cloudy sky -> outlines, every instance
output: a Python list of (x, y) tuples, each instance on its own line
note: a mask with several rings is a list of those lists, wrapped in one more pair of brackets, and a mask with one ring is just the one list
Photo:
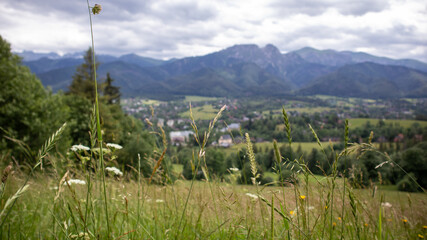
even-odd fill
[[(220, 50), (233, 45), (252, 43), (262, 46), (270, 43), (276, 46), (284, 53), (307, 46), (323, 49), (362, 51), (376, 55), (394, 58), (413, 58), (427, 62), (427, 1), (422, 0), (238, 0), (98, 0), (90, 4), (101, 4), (103, 9), (100, 15), (94, 16), (95, 47), (98, 53), (118, 55), (129, 53), (136, 53), (143, 56), (166, 59), (170, 58), (200, 55)], [(60, 54), (85, 50), (90, 44), (90, 31), (87, 5), (85, 0), (0, 0), (0, 35), (11, 43), (14, 51), (31, 50), (39, 52), (56, 52)]]

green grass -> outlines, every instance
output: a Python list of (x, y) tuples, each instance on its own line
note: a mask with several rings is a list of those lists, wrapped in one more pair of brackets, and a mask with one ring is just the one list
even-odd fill
[(173, 172), (178, 173), (178, 174), (182, 173), (183, 169), (183, 165), (181, 164), (173, 164)]
[[(387, 124), (398, 124), (403, 127), (406, 128), (410, 128), (414, 123), (418, 123), (422, 127), (426, 127), (427, 125), (427, 121), (411, 120), (399, 120), (387, 119), (383, 121)], [(351, 128), (354, 129), (358, 127), (362, 127), (363, 126), (369, 121), (371, 125), (376, 126), (380, 119), (357, 118), (352, 118), (354, 119), (349, 119), (349, 123)]]
[[(219, 110), (220, 109), (214, 109), (212, 105), (204, 105), (204, 106), (192, 108), (193, 116), (195, 120), (209, 120), (214, 118)], [(190, 112), (189, 110), (187, 111), (180, 114), (181, 118), (185, 118), (189, 119), (190, 117)]]
[(147, 105), (158, 105), (162, 102), (161, 101), (149, 99), (143, 99), (141, 102), (142, 104)]
[[(293, 142), (292, 145), (293, 150), (296, 151), (301, 145), (301, 150), (304, 152), (310, 153), (313, 148), (320, 150), (320, 148), (317, 142)], [(255, 142), (254, 147), (258, 148), (259, 151), (263, 151), (267, 150), (268, 151), (273, 148), (273, 143), (271, 142), (259, 142), (261, 143), (256, 143)], [(223, 150), (226, 155), (228, 155), (241, 149), (245, 148), (247, 146), (243, 143), (242, 143), (231, 146), (230, 148), (224, 148)], [(329, 142), (322, 142), (323, 147), (326, 148), (329, 146)], [(278, 143), (279, 147), (283, 146), (283, 145), (287, 146), (288, 145), (287, 141), (286, 143)]]
[(198, 102), (211, 101), (215, 101), (219, 99), (220, 98), (212, 97), (195, 96), (185, 96), (185, 100), (183, 101), (188, 102)]
[[(303, 211), (296, 212), (296, 207), (301, 205), (301, 200), (295, 201), (293, 187), (259, 187), (248, 185), (237, 185), (215, 181), (211, 183), (196, 181), (188, 202), (189, 207), (179, 230), (180, 217), (191, 181), (179, 181), (174, 184), (165, 186), (142, 184), (142, 188), (134, 181), (126, 181), (125, 178), (119, 179), (109, 178), (106, 180), (109, 203), (111, 234), (112, 238), (131, 239), (174, 239), (179, 235), (178, 239), (268, 239), (271, 234), (270, 207), (262, 201), (254, 200), (245, 193), (260, 195), (269, 202), (274, 198), (274, 204), (278, 212), (274, 213), (274, 239), (288, 239), (288, 234), (294, 239), (298, 239), (298, 228), (291, 226), (298, 226), (302, 229)], [(84, 213), (86, 186), (74, 185), (59, 192), (53, 188), (58, 186), (59, 179), (40, 175), (33, 180), (29, 189), (19, 200), (13, 210), (7, 225), (1, 233), (3, 238), (44, 239), (66, 239), (84, 233), (82, 221), (79, 217), (79, 205)], [(427, 210), (423, 204), (427, 200), (425, 194), (402, 193), (380, 188), (372, 197), (372, 189), (357, 189), (353, 190), (361, 204), (359, 210), (361, 215), (358, 222), (355, 221), (347, 198), (344, 216), (341, 216), (341, 203), (335, 204), (336, 212), (332, 219), (340, 227), (339, 217), (347, 224), (343, 233), (344, 239), (349, 239), (356, 234), (356, 223), (361, 227), (361, 239), (371, 239), (377, 232), (377, 221), (381, 197), (391, 204), (392, 208), (385, 208), (383, 231), (388, 233), (390, 239), (416, 239), (418, 234), (425, 234), (422, 226), (426, 223)], [(309, 214), (312, 238), (321, 239), (324, 228), (329, 229), (329, 214), (323, 212), (326, 190), (312, 177), (309, 181), (308, 192), (299, 192), (306, 197), (303, 202), (311, 209)], [(94, 216), (94, 223), (89, 223), (89, 231), (94, 237), (101, 232), (101, 239), (105, 239), (105, 221)], [(144, 189), (140, 209), (140, 223), (138, 223), (138, 205), (137, 196), (140, 189)], [(14, 177), (9, 180), (10, 193), (21, 180)], [(341, 234), (340, 228), (335, 227), (332, 239), (339, 239)], [(341, 186), (342, 181), (338, 181), (336, 191), (338, 196), (342, 190)], [(101, 211), (98, 202), (94, 200), (94, 212)], [(300, 191), (306, 188), (304, 182), (300, 179)], [(98, 196), (96, 184), (92, 195)], [(266, 173), (267, 176), (275, 177), (275, 173)], [(330, 238), (327, 230), (323, 238)], [(286, 216), (289, 220), (285, 221), (280, 215)], [(321, 180), (321, 184), (326, 184), (326, 179)], [(409, 223), (401, 222), (405, 218)], [(84, 177), (77, 174), (76, 178)], [(289, 211), (294, 211), (292, 216)], [(290, 228), (285, 223), (289, 224)]]
[[(336, 108), (324, 107), (299, 107), (297, 108), (285, 107), (285, 109), (288, 113), (289, 112), (310, 113), (308, 114), (316, 113), (320, 113), (333, 110)], [(274, 109), (276, 110), (271, 110), (273, 112), (273, 116), (281, 116), (282, 114), (282, 109)], [(261, 112), (265, 116), (269, 116), (270, 114), (270, 110), (266, 110)]]
[(295, 111), (301, 113), (319, 113), (323, 112), (330, 111), (334, 110), (334, 108), (326, 107), (306, 107), (302, 108), (290, 108), (285, 110), (289, 112)]

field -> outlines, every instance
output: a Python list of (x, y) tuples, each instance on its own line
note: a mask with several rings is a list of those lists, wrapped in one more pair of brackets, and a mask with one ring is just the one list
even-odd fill
[[(89, 206), (86, 201), (87, 185), (64, 186), (59, 176), (46, 177), (44, 172), (31, 181), (29, 189), (19, 198), (11, 212), (7, 224), (3, 226), (1, 234), (3, 238), (24, 239), (93, 239), (97, 238), (130, 239), (311, 239), (341, 239), (350, 239), (354, 238), (365, 239), (381, 238), (386, 239), (415, 239), (426, 234), (427, 210), (424, 206), (427, 199), (425, 194), (410, 194), (387, 190), (359, 189), (347, 188), (345, 194), (342, 187), (343, 181), (338, 181), (334, 191), (336, 199), (333, 206), (328, 203), (328, 178), (321, 179), (319, 184), (312, 178), (306, 186), (302, 181), (298, 188), (290, 187), (267, 187), (244, 185), (238, 185), (216, 181), (206, 182), (179, 180), (172, 185), (164, 185), (148, 184), (145, 179), (140, 185), (137, 181), (111, 177), (106, 179), (110, 233), (107, 230), (99, 182), (93, 182)], [(8, 194), (14, 192), (22, 181), (20, 177), (9, 178)], [(357, 199), (353, 208), (347, 195), (350, 191)], [(82, 175), (76, 174), (74, 178), (85, 179)], [(88, 208), (90, 215), (85, 215)]]
[[(289, 107), (285, 107), (285, 110), (288, 112), (308, 113), (320, 113), (334, 110), (334, 108), (326, 107), (300, 107), (296, 108)], [(275, 109), (277, 110), (272, 110), (274, 116), (281, 116), (282, 114), (282, 109)], [(270, 115), (270, 111), (268, 110), (262, 112), (263, 115), (266, 116)]]
[[(295, 151), (300, 147), (303, 152), (305, 152), (310, 153), (313, 148), (320, 150), (320, 148), (317, 142), (293, 142), (292, 145), (293, 150)], [(237, 152), (239, 149), (243, 149), (246, 148), (246, 144), (242, 143), (241, 144), (237, 144), (232, 146), (229, 148), (225, 148), (224, 151), (227, 156), (233, 152)], [(254, 146), (259, 149), (263, 151), (272, 149), (273, 147), (273, 143), (271, 142), (262, 142), (260, 143), (255, 143)], [(324, 148), (329, 146), (329, 142), (322, 142), (322, 144)], [(280, 147), (284, 145), (286, 146), (288, 145), (287, 141), (286, 143), (278, 143), (279, 148)]]
[[(427, 125), (427, 121), (409, 120), (398, 120), (386, 119), (383, 121), (387, 124), (392, 124), (397, 125), (397, 124), (405, 128), (410, 128), (414, 123), (418, 123), (422, 127), (426, 127)], [(367, 123), (369, 121), (371, 125), (376, 126), (380, 119), (357, 118), (352, 118), (354, 119), (349, 119), (349, 122), (350, 128), (354, 128), (361, 127)]]
[(185, 100), (183, 101), (188, 102), (196, 102), (211, 101), (215, 101), (219, 99), (220, 98), (212, 97), (195, 96), (185, 96)]
[[(192, 108), (193, 116), (195, 120), (209, 120), (213, 119), (216, 115), (218, 113), (219, 109), (214, 109), (212, 105), (208, 105), (209, 104), (200, 107), (196, 107)], [(179, 115), (183, 118), (189, 119), (190, 117), (190, 112), (189, 110), (187, 111), (182, 113)]]

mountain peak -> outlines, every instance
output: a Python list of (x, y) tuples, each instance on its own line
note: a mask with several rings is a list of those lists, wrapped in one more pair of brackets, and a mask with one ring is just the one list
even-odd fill
[(263, 49), (264, 53), (269, 57), (280, 56), (281, 54), (279, 49), (275, 46), (271, 44), (267, 44)]

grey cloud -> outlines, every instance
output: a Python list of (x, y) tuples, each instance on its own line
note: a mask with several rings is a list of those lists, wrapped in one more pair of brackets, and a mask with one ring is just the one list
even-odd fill
[(9, 7), (10, 7), (19, 11), (24, 11), (31, 12), (35, 14), (50, 14), (55, 12), (60, 13), (67, 15), (77, 15), (81, 14), (83, 8), (84, 13), (87, 13), (87, 6), (85, 1), (79, 1), (57, 0), (59, 1), (53, 0), (40, 0), (36, 2), (33, 0), (18, 0), (20, 1), (12, 0), (4, 0), (4, 4)]
[(339, 12), (344, 15), (351, 15), (360, 16), (370, 12), (379, 12), (388, 8), (389, 4), (387, 0), (354, 0), (350, 1), (334, 0), (323, 1), (315, 0), (290, 0), (284, 1), (278, 0), (270, 5), (277, 10), (277, 13), (283, 16), (289, 15), (300, 14), (304, 14), (312, 16), (320, 15), (326, 11), (330, 8), (336, 9)]
[(192, 2), (177, 2), (165, 4), (160, 3), (160, 8), (152, 9), (154, 14), (163, 19), (167, 21), (205, 21), (216, 17), (216, 10), (210, 6), (205, 6), (200, 4), (196, 1)]

